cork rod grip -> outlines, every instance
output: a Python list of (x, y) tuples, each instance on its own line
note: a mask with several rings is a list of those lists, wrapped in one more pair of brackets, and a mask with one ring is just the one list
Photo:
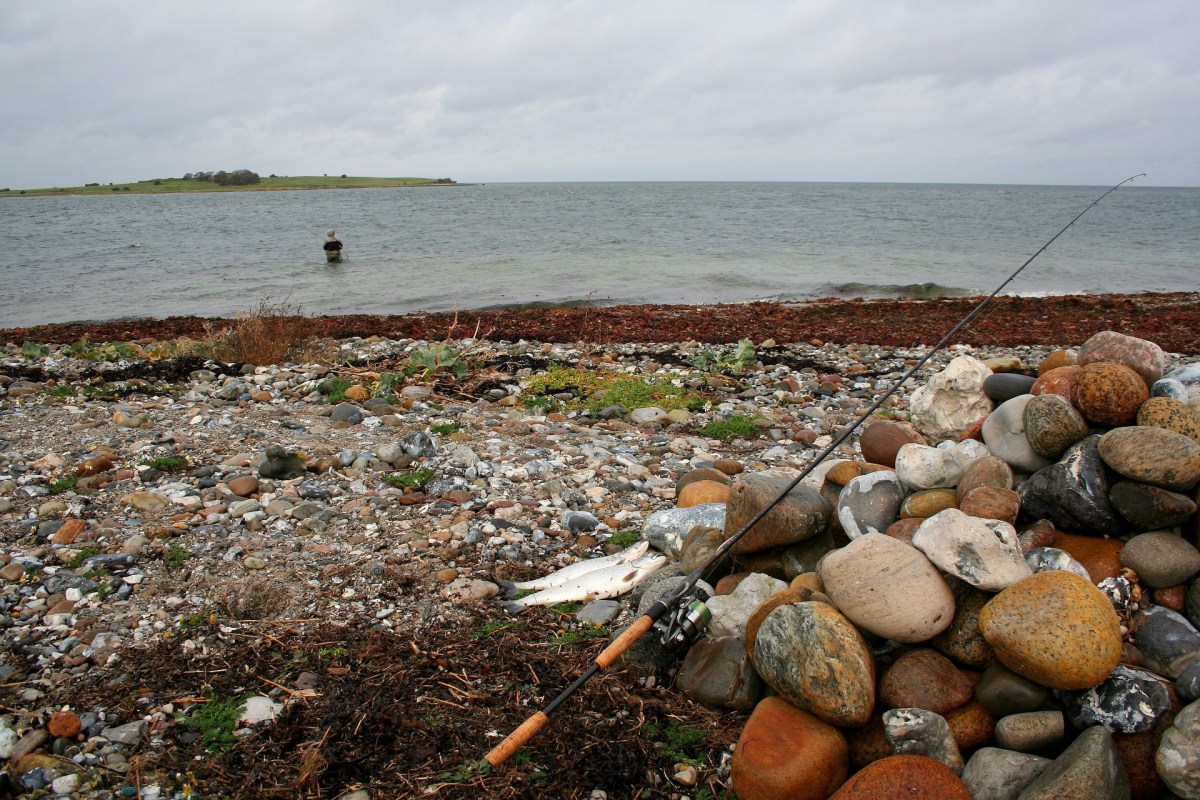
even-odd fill
[(507, 760), (539, 731), (550, 720), (545, 713), (539, 711), (530, 717), (503, 740), (485, 756), (485, 760), (493, 767), (503, 763)]
[(602, 669), (606, 669), (613, 663), (654, 625), (654, 620), (648, 615), (644, 615), (636, 621), (593, 660)]

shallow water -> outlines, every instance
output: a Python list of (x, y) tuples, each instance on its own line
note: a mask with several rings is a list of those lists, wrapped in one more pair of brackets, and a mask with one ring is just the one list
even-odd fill
[[(0, 328), (85, 319), (178, 315), (227, 316), (266, 300), (299, 306), (306, 313), (394, 313), (524, 305), (735, 302), (767, 298), (927, 296), (988, 293), (1105, 190), (1097, 187), (772, 183), (561, 183), (352, 190), (15, 198), (0, 201)], [(1200, 189), (1127, 186), (1090, 210), (1006, 289), (1011, 294), (1197, 291), (1200, 260)], [(331, 226), (346, 244), (346, 261), (327, 266), (320, 245)]]

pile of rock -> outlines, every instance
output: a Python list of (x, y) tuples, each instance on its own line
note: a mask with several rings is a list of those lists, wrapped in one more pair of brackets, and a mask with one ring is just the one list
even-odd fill
[[(1200, 798), (1200, 521), (1200, 366), (1169, 369), (1165, 354), (1151, 342), (1105, 331), (1075, 351), (1052, 352), (1028, 375), (1019, 363), (987, 365), (969, 356), (958, 357), (911, 396), (909, 421), (876, 420), (860, 434), (861, 458), (823, 464), (789, 493), (733, 547), (733, 561), (714, 568), (713, 620), (706, 635), (687, 652), (677, 686), (701, 703), (752, 711), (733, 755), (733, 786), (740, 800), (907, 797), (1020, 798)], [(791, 483), (791, 474), (765, 472), (731, 476), (708, 467), (684, 478), (680, 484), (710, 484), (698, 500), (649, 517), (642, 535), (658, 548), (679, 555), (682, 569), (693, 569)]]

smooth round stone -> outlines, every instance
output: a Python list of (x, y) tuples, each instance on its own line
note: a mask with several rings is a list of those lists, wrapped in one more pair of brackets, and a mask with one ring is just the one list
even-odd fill
[(1200, 362), (1196, 362), (1173, 369), (1164, 376), (1165, 378), (1179, 381), (1185, 386), (1188, 392), (1188, 396), (1193, 399), (1200, 396)]
[(1031, 712), (1041, 708), (1049, 697), (1049, 692), (1044, 686), (1021, 676), (999, 663), (993, 663), (983, 673), (975, 688), (975, 694), (982, 705), (995, 717), (1002, 718), (1010, 715)]
[(1091, 575), (1081, 563), (1064, 550), (1053, 547), (1038, 547), (1030, 550), (1026, 555), (1026, 562), (1035, 573), (1057, 570), (1069, 571), (1081, 576), (1091, 582)]
[(856, 461), (843, 460), (832, 464), (825, 474), (825, 481), (840, 487), (844, 487), (853, 479), (864, 474), (864, 464)]
[(230, 480), (227, 485), (230, 492), (240, 497), (249, 497), (258, 490), (259, 484), (258, 478), (250, 475), (235, 478)]
[(954, 596), (935, 566), (916, 548), (883, 534), (867, 534), (828, 554), (820, 563), (817, 570), (825, 587), (825, 592), (848, 619), (857, 625), (879, 636), (901, 642), (922, 642), (950, 627), (954, 613)]
[(745, 642), (741, 637), (716, 637), (704, 636), (692, 644), (679, 669), (676, 679), (676, 687), (694, 701), (705, 706), (751, 712), (761, 696), (764, 685), (750, 663)]
[(1042, 753), (1056, 750), (1061, 744), (1065, 735), (1064, 714), (1058, 710), (1044, 710), (1012, 714), (997, 720), (995, 738), (998, 746), (1007, 750), (1028, 753)]
[(1180, 433), (1194, 440), (1200, 441), (1200, 419), (1185, 402), (1163, 397), (1151, 397), (1140, 407), (1136, 417), (1136, 424), (1140, 426), (1160, 427)]
[(983, 608), (993, 595), (975, 588), (964, 582), (955, 581), (952, 588), (955, 601), (955, 613), (951, 624), (947, 629), (930, 640), (929, 644), (953, 660), (970, 668), (981, 670), (986, 668), (996, 660), (990, 647), (979, 632), (979, 616)]
[(901, 708), (885, 711), (883, 715), (885, 738), (891, 743), (896, 754), (911, 754), (928, 756), (944, 764), (957, 774), (962, 770), (963, 760), (956, 742), (944, 717), (931, 711), (918, 708)]
[(1055, 459), (1071, 446), (1085, 437), (1088, 432), (1088, 426), (1082, 415), (1067, 399), (1057, 394), (1044, 394), (1033, 397), (1025, 406), (1024, 415), (1025, 434), (1032, 449), (1044, 458)]
[(1163, 781), (1171, 791), (1181, 798), (1200, 798), (1200, 701), (1195, 701), (1184, 708), (1176, 717), (1171, 727), (1164, 733), (1155, 758), (1157, 770)]
[[(832, 512), (829, 502), (815, 490), (801, 484), (796, 486), (739, 540), (731, 549), (734, 554), (745, 554), (788, 545), (815, 537), (827, 528)], [(727, 535), (732, 535), (782, 492), (792, 479), (786, 476), (761, 473), (744, 474), (733, 486), (726, 505), (725, 530)]]
[(1012, 525), (998, 520), (986, 520), (969, 516), (956, 509), (947, 509), (924, 522), (914, 535), (913, 546), (920, 550), (943, 571), (985, 591), (998, 591), (1033, 575), (1020, 550), (1016, 532)]
[(657, 511), (646, 518), (641, 531), (641, 538), (649, 542), (655, 549), (673, 556), (678, 556), (685, 537), (697, 524), (725, 530), (727, 509), (725, 504), (714, 503), (694, 506), (685, 509), (669, 508)]
[(937, 798), (941, 800), (973, 800), (962, 780), (946, 765), (932, 758), (919, 755), (895, 755), (872, 762), (849, 778), (828, 800), (911, 800), (915, 798)]
[(1051, 370), (1058, 368), (1077, 365), (1077, 355), (1076, 351), (1068, 349), (1059, 349), (1051, 352), (1038, 364), (1038, 375), (1040, 376)]
[(869, 647), (852, 624), (834, 608), (824, 603), (811, 601), (780, 606), (772, 611), (759, 627), (753, 652), (753, 663), (760, 676), (784, 699), (834, 725), (853, 727), (863, 725), (870, 719), (875, 702), (874, 662)]
[(1189, 399), (1187, 387), (1179, 380), (1172, 378), (1162, 378), (1154, 383), (1150, 388), (1151, 398), (1163, 397), (1177, 400), (1186, 404)]
[(1055, 547), (1063, 550), (1084, 567), (1094, 583), (1118, 575), (1122, 568), (1119, 554), (1124, 545), (1123, 541), (1116, 539), (1110, 539), (1088, 536), (1059, 533), (1054, 540)]
[(758, 703), (745, 725), (737, 743), (731, 765), (732, 787), (740, 800), (773, 800), (784, 797), (802, 800), (824, 800), (845, 781), (849, 767), (848, 744), (838, 729), (778, 697), (769, 697)]
[(903, 485), (915, 490), (955, 486), (959, 482), (964, 466), (951, 450), (919, 444), (905, 444), (898, 451), (895, 461), (896, 476)]
[(1200, 443), (1180, 433), (1156, 427), (1130, 426), (1109, 431), (1100, 438), (1099, 453), (1106, 464), (1125, 477), (1175, 491), (1186, 492), (1200, 482)]
[(1188, 520), (1197, 510), (1197, 504), (1186, 495), (1151, 485), (1133, 481), (1119, 481), (1110, 488), (1109, 499), (1112, 508), (1135, 529), (1143, 531), (1174, 528)]
[(968, 425), (988, 415), (994, 405), (982, 390), (983, 381), (992, 373), (981, 361), (969, 356), (957, 356), (942, 371), (934, 375), (914, 391), (909, 402), (912, 424), (931, 441), (958, 440)]
[(956, 489), (957, 496), (960, 502), (975, 489), (985, 486), (1008, 489), (1012, 489), (1015, 484), (1015, 477), (1012, 468), (1003, 460), (991, 454), (972, 461), (964, 469)]
[(860, 436), (859, 445), (863, 458), (866, 462), (894, 468), (896, 455), (901, 446), (908, 443), (927, 444), (924, 436), (914, 427), (907, 423), (888, 420), (878, 420), (867, 425)]
[(910, 519), (902, 519), (898, 520), (889, 527), (885, 533), (889, 536), (910, 545), (912, 541), (912, 537), (919, 528), (924, 519), (922, 518), (914, 518)]
[(1126, 529), (1108, 502), (1109, 476), (1099, 450), (1100, 436), (1092, 434), (1067, 450), (1057, 463), (1038, 471), (1018, 487), (1024, 516), (1030, 519), (1049, 519), (1057, 528), (1092, 535), (1118, 535)]
[(965, 705), (946, 713), (945, 718), (948, 725), (960, 750), (964, 752), (984, 746), (993, 741), (995, 720), (989, 712), (975, 699)]
[[(703, 525), (696, 525), (685, 536), (680, 547), (679, 561), (680, 571), (686, 575), (707, 563), (715, 552), (725, 540), (724, 529)], [(728, 555), (712, 567), (712, 573), (705, 580), (711, 580), (729, 571), (732, 558)]]
[(1120, 622), (1108, 599), (1089, 581), (1070, 572), (1054, 571), (1035, 574), (1003, 590), (984, 607), (980, 620), (981, 632), (1002, 663), (1013, 671), (1029, 679), (1054, 689), (1082, 689), (1094, 686), (1107, 678), (1120, 661), (1122, 646)]
[(1071, 400), (1088, 421), (1101, 425), (1120, 426), (1133, 424), (1138, 409), (1149, 397), (1148, 385), (1135, 371), (1125, 365), (1109, 362), (1098, 362), (1085, 365), (1077, 379), (1073, 383)]
[(1130, 627), (1142, 657), (1144, 666), (1174, 679), (1184, 667), (1188, 665), (1195, 654), (1200, 653), (1200, 633), (1183, 615), (1162, 606), (1151, 606), (1137, 612), (1134, 616)]
[(996, 372), (986, 378), (983, 384), (983, 390), (988, 397), (998, 403), (1002, 403), (1015, 397), (1029, 393), (1036, 379), (1032, 377), (1016, 373)]
[(982, 747), (968, 760), (960, 776), (974, 800), (1017, 800), (1021, 791), (1052, 763), (1052, 759), (995, 747)]
[(1163, 376), (1166, 365), (1166, 355), (1157, 343), (1109, 330), (1099, 332), (1090, 337), (1079, 349), (1077, 355), (1077, 363), (1082, 366), (1097, 362), (1108, 362), (1121, 364), (1135, 371), (1148, 387)]
[(1167, 531), (1154, 531), (1134, 536), (1126, 542), (1120, 554), (1122, 564), (1135, 570), (1141, 582), (1153, 588), (1165, 588), (1185, 583), (1200, 572), (1200, 552), (1190, 543), (1177, 534)]
[(1133, 734), (1152, 730), (1171, 708), (1171, 698), (1165, 682), (1150, 672), (1120, 665), (1103, 683), (1089, 689), (1062, 693), (1061, 697), (1067, 717), (1075, 728), (1083, 729), (1093, 725), (1102, 725), (1113, 733)]
[(729, 482), (729, 476), (722, 471), (714, 467), (699, 467), (688, 471), (679, 478), (676, 483), (676, 489), (677, 493), (681, 492), (689, 484), (699, 481), (714, 481), (727, 485)]
[(921, 490), (906, 497), (900, 507), (900, 517), (926, 519), (948, 508), (956, 508), (958, 504), (956, 490), (947, 488)]
[(1029, 392), (1035, 396), (1045, 394), (1058, 394), (1070, 400), (1073, 395), (1074, 383), (1082, 373), (1082, 367), (1071, 365), (1052, 369), (1040, 375)]
[(1131, 797), (1129, 780), (1110, 733), (1101, 726), (1094, 726), (1082, 732), (1062, 754), (1022, 791), (1019, 800), (1127, 800)]
[(1015, 490), (996, 487), (984, 486), (972, 491), (964, 497), (958, 507), (963, 513), (973, 517), (1002, 521), (1015, 526), (1020, 510), (1020, 496)]
[(920, 708), (942, 715), (971, 701), (974, 693), (974, 682), (947, 658), (933, 649), (919, 648), (903, 654), (884, 673), (880, 681), (879, 697), (890, 708)]
[(1035, 451), (1025, 433), (1025, 410), (1028, 403), (1034, 399), (1033, 395), (1025, 394), (1005, 401), (992, 412), (985, 421), (982, 428), (982, 435), (990, 453), (1002, 459), (1013, 467), (1016, 472), (1032, 473), (1047, 466), (1052, 462)]
[(750, 614), (746, 621), (744, 638), (746, 651), (752, 655), (754, 648), (758, 630), (762, 623), (770, 613), (780, 606), (792, 603), (806, 602), (814, 599), (814, 595), (818, 593), (806, 588), (794, 588), (790, 586), (775, 593), (759, 604)]
[(1186, 605), (1186, 616), (1193, 625), (1200, 629), (1200, 581), (1196, 581), (1191, 584), (1187, 594)]
[(837, 510), (838, 519), (845, 534), (852, 540), (868, 533), (880, 533), (885, 531), (896, 519), (905, 496), (905, 491), (895, 473), (890, 471), (878, 471), (856, 477), (846, 484), (839, 495)]
[(738, 583), (730, 594), (714, 596), (706, 602), (712, 616), (708, 626), (708, 634), (714, 636), (738, 636), (745, 635), (747, 622), (754, 611), (759, 605), (775, 594), (788, 588), (785, 582), (761, 573), (752, 573)]
[(679, 492), (676, 502), (676, 507), (683, 508), (710, 503), (726, 503), (730, 494), (730, 488), (727, 483), (710, 480), (701, 480), (689, 483)]
[(1176, 679), (1176, 690), (1182, 699), (1189, 702), (1200, 698), (1200, 656), (1186, 662), (1186, 666), (1180, 671)]

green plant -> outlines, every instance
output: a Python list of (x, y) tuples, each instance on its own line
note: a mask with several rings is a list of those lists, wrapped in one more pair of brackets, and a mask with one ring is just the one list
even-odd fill
[(179, 471), (187, 468), (189, 463), (186, 457), (180, 456), (159, 456), (140, 462), (144, 465), (148, 466), (161, 472), (170, 472)]
[(330, 402), (341, 402), (345, 397), (346, 390), (353, 386), (354, 382), (348, 379), (335, 377), (324, 380), (317, 386), (317, 391), (326, 396)]
[(68, 567), (73, 570), (79, 568), (87, 558), (99, 554), (101, 550), (93, 546), (86, 546), (80, 550), (72, 557), (68, 563)]
[(79, 391), (73, 385), (67, 384), (59, 384), (47, 390), (46, 393), (48, 396), (61, 398), (77, 396)]
[(443, 773), (438, 776), (438, 780), (460, 783), (471, 781), (475, 778), (489, 773), (491, 766), (486, 760), (465, 762), (454, 769)]
[(636, 531), (624, 531), (611, 535), (606, 543), (619, 547), (625, 548), (637, 543), (640, 539), (640, 533)]
[(427, 469), (422, 469), (407, 473), (394, 472), (383, 476), (384, 481), (396, 488), (405, 489), (417, 489), (422, 487), (432, 479), (434, 475), (434, 471)]
[(395, 386), (403, 383), (404, 373), (397, 372), (395, 373), (382, 373), (372, 387), (372, 397), (387, 397), (393, 394)]
[(460, 381), (469, 373), (469, 366), (462, 352), (444, 343), (433, 343), (416, 348), (410, 353), (405, 369), (406, 374), (425, 380), (434, 380), (447, 373)]
[(171, 544), (163, 553), (163, 560), (170, 568), (177, 569), (182, 567), (185, 562), (193, 556), (191, 552), (183, 548)]
[(82, 387), (81, 392), (84, 396), (90, 399), (103, 400), (117, 400), (121, 395), (120, 391), (115, 387), (107, 384), (103, 385), (89, 385)]
[(50, 350), (47, 345), (31, 341), (25, 341), (22, 346), (21, 351), (22, 357), (28, 360), (35, 360), (49, 356)]
[(537, 409), (544, 413), (550, 413), (556, 411), (559, 407), (559, 403), (555, 398), (547, 396), (526, 396), (522, 402), (523, 406), (530, 409)]
[(598, 639), (606, 639), (608, 635), (604, 628), (594, 627), (587, 627), (576, 630), (564, 631), (556, 634), (549, 639), (548, 643), (555, 645), (570, 647), (584, 646)]
[(135, 358), (139, 355), (138, 349), (124, 342), (91, 343), (86, 336), (67, 347), (66, 352), (70, 356), (87, 360), (102, 361), (112, 361)]
[(215, 624), (217, 620), (217, 616), (215, 612), (212, 608), (204, 608), (180, 617), (177, 623), (181, 630), (189, 630)]
[(240, 697), (214, 697), (210, 695), (207, 702), (197, 707), (190, 716), (182, 716), (180, 723), (201, 733), (202, 742), (208, 751), (216, 753), (226, 751), (236, 743), (234, 732), (245, 705), (246, 699), (251, 695), (247, 694)]
[(546, 411), (555, 410), (559, 405), (559, 400), (548, 395), (569, 391), (579, 398), (565, 405), (569, 409), (587, 408), (594, 415), (609, 405), (620, 405), (626, 408), (635, 408), (653, 405), (666, 410), (705, 406), (704, 398), (666, 378), (646, 378), (611, 372), (602, 372), (551, 365), (545, 373), (530, 377), (523, 382), (525, 406), (541, 408)]
[(318, 654), (319, 661), (329, 661), (334, 662), (345, 656), (348, 651), (346, 647), (342, 646), (327, 646), (319, 649)]
[(697, 763), (696, 751), (707, 742), (707, 734), (702, 730), (671, 719), (666, 725), (648, 721), (642, 729), (646, 736), (660, 740), (662, 754), (674, 762)]
[(481, 639), (499, 632), (506, 630), (511, 630), (518, 631), (527, 629), (528, 625), (526, 621), (518, 619), (492, 619), (486, 621), (475, 631), (471, 634), (471, 638), (476, 639)]
[(710, 348), (706, 348), (689, 359), (690, 363), (698, 369), (708, 372), (718, 372), (726, 370), (739, 373), (756, 363), (757, 357), (756, 350), (752, 340), (745, 338), (740, 340), (732, 352), (724, 353)]
[(430, 428), (431, 433), (438, 435), (449, 435), (459, 431), (460, 428), (458, 424), (453, 422), (446, 422), (444, 423), (436, 423), (431, 425)]
[(75, 476), (63, 476), (51, 480), (47, 485), (48, 490), (53, 494), (60, 493), (74, 489), (79, 479)]
[(572, 615), (578, 612), (582, 606), (576, 602), (563, 602), (548, 606), (546, 610), (562, 615)]
[(735, 438), (753, 438), (759, 434), (759, 429), (753, 419), (744, 415), (734, 414), (726, 419), (718, 420), (695, 430), (698, 435), (708, 438), (727, 440)]

